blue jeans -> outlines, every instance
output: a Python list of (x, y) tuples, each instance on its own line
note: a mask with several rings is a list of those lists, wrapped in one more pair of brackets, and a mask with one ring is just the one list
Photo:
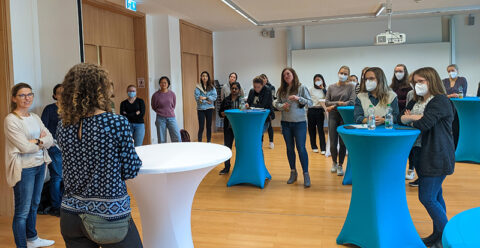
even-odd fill
[(290, 167), (292, 170), (296, 169), (296, 164), (295, 145), (296, 145), (302, 167), (304, 173), (308, 171), (308, 155), (305, 147), (306, 141), (307, 125), (306, 121), (298, 122), (289, 122), (281, 121), (282, 133), (286, 144), (287, 150), (287, 156), (289, 163)]
[(21, 179), (14, 187), (15, 208), (12, 227), (15, 241), (17, 247), (26, 248), (27, 246), (27, 240), (32, 241), (37, 239), (36, 223), (37, 211), (40, 200), (45, 177), (45, 164), (31, 168), (23, 169), (22, 172)]
[(445, 202), (443, 198), (442, 192), (442, 184), (446, 176), (429, 177), (425, 177), (419, 176), (419, 182), (418, 180), (419, 189), (418, 193), (420, 202), (423, 204), (433, 221), (434, 228), (434, 232), (443, 233), (444, 228), (448, 221), (446, 213), (446, 207)]
[(181, 142), (181, 138), (179, 129), (175, 117), (164, 117), (157, 115), (156, 122), (155, 122), (157, 130), (157, 133), (158, 143), (166, 143), (167, 141), (167, 128), (170, 135), (171, 142)]
[(134, 141), (134, 147), (141, 146), (143, 143), (145, 132), (145, 127), (144, 123), (131, 123), (131, 128)]
[(50, 184), (49, 191), (51, 198), (51, 203), (53, 208), (58, 209), (60, 208), (62, 196), (63, 193), (61, 189), (62, 175), (62, 154), (57, 146), (53, 146), (48, 149), (48, 153), (52, 161), (48, 166), (49, 171), (50, 175)]

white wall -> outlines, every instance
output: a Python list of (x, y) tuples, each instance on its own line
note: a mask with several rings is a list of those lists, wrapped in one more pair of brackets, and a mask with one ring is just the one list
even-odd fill
[[(454, 17), (456, 42), (456, 62), (459, 67), (459, 75), (466, 77), (468, 84), (468, 90), (467, 95), (472, 96), (476, 96), (477, 91), (480, 80), (480, 13), (475, 15), (475, 25), (469, 27), (466, 23), (467, 15), (458, 15)], [(439, 74), (443, 77), (447, 77), (446, 66), (445, 69)]]
[(238, 75), (238, 80), (245, 91), (249, 90), (252, 86), (252, 81), (254, 77), (263, 73), (267, 75), (271, 83), (278, 87), (280, 83), (281, 72), (286, 65), (287, 61), (287, 33), (286, 29), (277, 29), (275, 33), (275, 38), (266, 38), (261, 36), (260, 29), (253, 29), (251, 30), (219, 32), (214, 32), (213, 36), (214, 56), (214, 70), (215, 78), (222, 84), (228, 82), (228, 77), (231, 72), (236, 72)]
[(10, 6), (12, 41), (12, 47), (14, 78), (14, 83), (24, 82), (28, 83), (32, 86), (33, 90), (36, 95), (32, 110), (40, 115), (44, 106), (54, 101), (51, 97), (53, 88), (57, 83), (61, 83), (66, 73), (71, 66), (80, 62), (80, 54), (79, 45), (77, 5), (75, 0), (51, 0), (47, 1), (25, 0), (10, 1)]
[[(160, 77), (165, 76), (169, 77), (171, 81), (171, 85), (170, 89), (176, 94), (177, 102), (175, 110), (176, 119), (180, 129), (183, 128), (183, 116), (182, 85), (180, 39), (179, 19), (171, 16), (163, 15), (147, 15), (147, 44), (149, 67), (149, 84), (150, 98), (159, 88), (158, 82)], [(155, 111), (150, 111), (151, 129), (151, 143), (158, 143), (155, 123), (156, 115)]]

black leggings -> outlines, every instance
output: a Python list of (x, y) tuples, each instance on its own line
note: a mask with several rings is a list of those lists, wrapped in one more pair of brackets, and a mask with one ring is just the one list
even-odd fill
[[(330, 143), (330, 150), (333, 162), (337, 164), (337, 157), (338, 159), (338, 165), (343, 165), (346, 153), (346, 147), (342, 139), (337, 132), (337, 127), (343, 125), (344, 123), (342, 118), (339, 112), (337, 111), (333, 111), (329, 113), (329, 120), (328, 124)], [(337, 152), (337, 147), (339, 143), (340, 144), (340, 148)]]
[(211, 130), (213, 113), (214, 109), (209, 109), (205, 110), (197, 110), (199, 124), (198, 137), (198, 141), (202, 143), (203, 129), (204, 131), (205, 118), (206, 120), (206, 128), (207, 142), (211, 142)]
[[(234, 140), (234, 134), (232, 128), (228, 127), (224, 127), (224, 143), (228, 148), (232, 149)], [(225, 161), (225, 168), (230, 169), (231, 165), (230, 159), (229, 159)]]
[(307, 113), (308, 123), (308, 130), (310, 138), (310, 142), (312, 149), (318, 149), (316, 142), (316, 135), (318, 129), (319, 140), (320, 138), (320, 145), (321, 151), (326, 151), (326, 146), (324, 128), (323, 130), (325, 116), (323, 108), (309, 108)]

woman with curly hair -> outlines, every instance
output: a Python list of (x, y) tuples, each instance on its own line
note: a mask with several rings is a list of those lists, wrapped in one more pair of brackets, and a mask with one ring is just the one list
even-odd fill
[[(67, 247), (98, 247), (101, 243), (103, 247), (142, 247), (141, 240), (131, 215), (130, 200), (127, 191), (125, 180), (134, 178), (137, 174), (142, 163), (135, 151), (130, 124), (125, 117), (111, 113), (110, 97), (112, 90), (111, 82), (106, 71), (97, 65), (89, 64), (78, 64), (71, 68), (65, 77), (62, 85), (64, 90), (60, 99), (59, 112), (61, 119), (57, 133), (58, 143), (63, 153), (63, 171), (65, 190), (61, 206), (60, 220), (61, 232)], [(101, 238), (98, 234), (104, 234)]]

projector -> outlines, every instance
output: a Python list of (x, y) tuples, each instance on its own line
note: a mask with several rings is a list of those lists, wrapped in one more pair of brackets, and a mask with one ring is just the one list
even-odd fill
[(398, 44), (402, 44), (406, 42), (406, 35), (403, 33), (402, 33), (387, 31), (388, 32), (378, 34), (376, 37), (375, 41), (375, 45), (379, 45)]

